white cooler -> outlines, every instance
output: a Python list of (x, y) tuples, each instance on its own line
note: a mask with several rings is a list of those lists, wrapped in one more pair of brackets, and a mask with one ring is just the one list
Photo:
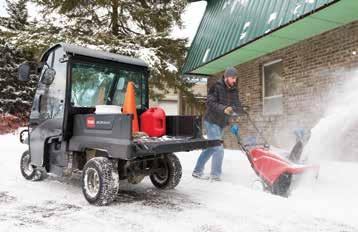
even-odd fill
[(121, 106), (115, 105), (96, 105), (95, 108), (96, 108), (95, 113), (96, 114), (121, 114)]

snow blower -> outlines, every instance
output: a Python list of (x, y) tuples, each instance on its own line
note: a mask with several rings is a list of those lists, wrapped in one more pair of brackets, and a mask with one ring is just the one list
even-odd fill
[[(308, 171), (313, 171), (317, 179), (319, 166), (306, 164), (300, 161), (300, 157), (304, 146), (304, 137), (302, 133), (296, 133), (298, 136), (297, 142), (291, 151), (287, 158), (270, 149), (270, 146), (265, 138), (250, 117), (246, 110), (242, 110), (239, 114), (243, 113), (256, 130), (258, 135), (263, 139), (264, 143), (262, 144), (256, 144), (256, 137), (250, 137), (245, 143), (241, 140), (239, 131), (240, 129), (237, 123), (233, 123), (230, 128), (231, 132), (237, 139), (237, 141), (241, 149), (246, 155), (253, 169), (259, 178), (264, 190), (279, 196), (288, 197), (291, 190), (292, 182), (298, 178), (292, 178)], [(238, 114), (234, 113), (232, 116), (234, 122), (236, 122), (235, 118), (238, 118)]]

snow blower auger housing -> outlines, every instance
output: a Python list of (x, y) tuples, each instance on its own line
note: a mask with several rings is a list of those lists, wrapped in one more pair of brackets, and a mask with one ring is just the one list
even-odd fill
[[(231, 132), (236, 138), (241, 149), (247, 157), (254, 171), (260, 179), (263, 189), (273, 194), (285, 197), (289, 196), (293, 182), (300, 175), (306, 172), (310, 172), (314, 174), (317, 179), (319, 166), (315, 165), (310, 165), (300, 162), (300, 159), (304, 144), (303, 137), (297, 137), (297, 142), (287, 157), (282, 156), (270, 149), (270, 146), (267, 141), (251, 119), (246, 110), (242, 110), (241, 112), (253, 126), (264, 142), (263, 144), (256, 144), (256, 139), (247, 143), (243, 142), (240, 136), (239, 128), (237, 123), (233, 123), (230, 128)], [(238, 115), (234, 113), (233, 118), (238, 117)]]
[[(149, 108), (148, 83), (149, 72), (147, 64), (139, 59), (84, 48), (67, 44), (58, 44), (48, 49), (43, 55), (40, 64), (26, 62), (19, 66), (19, 80), (27, 82), (30, 78), (31, 67), (35, 66), (39, 75), (39, 80), (33, 102), (28, 129), (23, 131), (20, 135), (20, 141), (29, 145), (29, 149), (22, 154), (20, 165), (22, 174), (26, 179), (36, 181), (44, 179), (47, 173), (51, 173), (61, 176), (68, 176), (76, 172), (81, 173), (81, 183), (83, 194), (89, 203), (97, 205), (106, 205), (115, 200), (119, 187), (120, 180), (126, 180), (133, 184), (138, 184), (145, 176), (149, 176), (154, 186), (160, 189), (173, 189), (179, 183), (182, 175), (181, 164), (173, 152), (188, 151), (221, 145), (221, 141), (204, 139), (201, 133), (201, 118), (196, 116), (166, 116), (165, 136), (159, 138), (133, 134), (132, 126), (133, 114), (125, 114), (121, 112), (128, 82), (133, 82), (135, 87), (135, 103), (134, 110), (139, 116)], [(112, 108), (111, 112), (98, 112), (99, 106), (105, 106), (104, 108)]]

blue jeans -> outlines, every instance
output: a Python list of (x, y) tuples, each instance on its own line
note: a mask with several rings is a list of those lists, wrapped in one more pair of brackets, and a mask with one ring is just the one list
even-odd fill
[[(199, 174), (203, 174), (204, 168), (207, 161), (212, 157), (211, 174), (209, 175), (216, 177), (220, 177), (222, 172), (222, 165), (223, 161), (224, 153), (223, 145), (219, 145), (221, 146), (211, 147), (206, 149), (202, 151), (197, 161), (194, 171), (195, 172)], [(216, 124), (208, 122), (209, 121), (204, 121), (204, 125), (206, 129), (207, 133), (207, 138), (210, 139), (222, 139), (223, 133), (223, 128), (222, 128)]]

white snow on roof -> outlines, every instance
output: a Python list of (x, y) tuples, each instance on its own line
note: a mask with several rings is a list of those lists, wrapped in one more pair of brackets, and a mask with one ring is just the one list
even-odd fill
[(269, 24), (277, 18), (277, 12), (273, 12), (275, 13), (271, 13), (267, 23)]
[(249, 21), (245, 23), (243, 29), (244, 30), (246, 30), (251, 24), (251, 22)]
[(240, 37), (240, 40), (244, 39), (246, 37), (247, 33), (248, 32), (243, 32)]

